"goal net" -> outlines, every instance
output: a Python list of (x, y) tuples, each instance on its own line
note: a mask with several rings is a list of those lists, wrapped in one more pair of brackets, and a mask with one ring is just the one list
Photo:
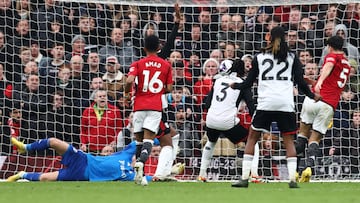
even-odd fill
[[(276, 25), (283, 25), (290, 49), (298, 54), (304, 66), (304, 74), (315, 79), (319, 74), (327, 38), (342, 30), (346, 40), (345, 51), (353, 68), (349, 84), (342, 94), (341, 102), (334, 116), (333, 122), (320, 144), (321, 152), (318, 156), (313, 178), (320, 180), (359, 180), (360, 114), (358, 95), (359, 90), (360, 4), (357, 0), (328, 1), (303, 0), (296, 5), (294, 1), (282, 0), (243, 1), (235, 0), (186, 0), (178, 1), (181, 8), (179, 21), (175, 16), (174, 1), (164, 0), (147, 1), (143, 0), (126, 1), (116, 0), (95, 1), (17, 0), (5, 0), (0, 2), (0, 107), (1, 119), (0, 144), (1, 148), (0, 165), (0, 179), (4, 179), (18, 171), (50, 172), (61, 168), (60, 157), (52, 150), (19, 155), (16, 148), (10, 145), (10, 137), (29, 143), (39, 139), (55, 137), (98, 156), (104, 148), (116, 151), (133, 140), (131, 106), (125, 105), (123, 96), (124, 80), (132, 62), (144, 56), (143, 37), (152, 34), (158, 35), (162, 44), (160, 55), (173, 65), (174, 91), (167, 96), (169, 122), (180, 134), (179, 147), (176, 162), (186, 163), (185, 173), (175, 177), (186, 180), (195, 180), (199, 173), (202, 148), (207, 140), (205, 130), (206, 110), (201, 103), (211, 88), (213, 76), (218, 69), (211, 69), (223, 60), (240, 58), (248, 64), (254, 54), (269, 41), (269, 30)], [(233, 180), (240, 177), (244, 143), (234, 144), (222, 136), (217, 143), (213, 158), (208, 169), (208, 180)], [(285, 151), (275, 122), (271, 132), (263, 135), (260, 143), (259, 175), (271, 180), (287, 179)], [(95, 100), (94, 94), (99, 87), (107, 90), (108, 100), (106, 113), (101, 113), (94, 104), (100, 105), (101, 101)], [(147, 173), (153, 173), (157, 162), (155, 150), (146, 166)], [(296, 112), (299, 116), (304, 95), (295, 89)], [(245, 125), (249, 125), (250, 121), (246, 106), (238, 113)], [(110, 108), (118, 108), (119, 114), (107, 113)], [(299, 169), (304, 168), (304, 154), (299, 163)], [(253, 92), (256, 99), (256, 88)]]

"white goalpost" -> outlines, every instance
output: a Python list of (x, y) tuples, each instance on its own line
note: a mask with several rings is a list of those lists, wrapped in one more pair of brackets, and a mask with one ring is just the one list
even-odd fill
[[(297, 53), (305, 67), (313, 65), (314, 71), (304, 73), (316, 78), (320, 71), (323, 51), (328, 37), (332, 35), (337, 25), (343, 24), (346, 29), (346, 43), (360, 50), (360, 2), (356, 0), (304, 0), (297, 2), (286, 0), (178, 0), (182, 19), (178, 22), (175, 17), (174, 0), (135, 0), (131, 1), (111, 0), (89, 0), (30, 1), (26, 4), (18, 0), (7, 0), (0, 8), (0, 148), (0, 179), (5, 179), (16, 172), (24, 170), (30, 172), (48, 172), (61, 168), (60, 157), (51, 150), (20, 155), (10, 143), (10, 137), (14, 137), (27, 143), (40, 139), (56, 137), (80, 148), (88, 135), (93, 137), (93, 144), (86, 143), (91, 154), (99, 155), (103, 147), (109, 145), (115, 150), (132, 141), (131, 108), (123, 103), (123, 81), (118, 78), (109, 78), (108, 62), (114, 57), (124, 78), (129, 70), (131, 62), (143, 57), (143, 38), (149, 34), (159, 35), (163, 49), (158, 53), (173, 65), (174, 90), (167, 98), (169, 105), (167, 114), (169, 123), (179, 134), (179, 148), (175, 162), (186, 163), (184, 174), (175, 175), (179, 180), (194, 181), (199, 174), (202, 148), (206, 142), (205, 130), (206, 110), (203, 104), (206, 94), (211, 90), (213, 71), (205, 65), (210, 57), (219, 63), (224, 59), (235, 59), (250, 60), (269, 39), (269, 31), (272, 26), (280, 25), (285, 28), (290, 49)], [(360, 181), (360, 125), (355, 122), (353, 116), (360, 112), (359, 99), (359, 56), (346, 51), (354, 71), (328, 131), (321, 142), (321, 151), (318, 156), (313, 181)], [(259, 175), (271, 181), (282, 181), (287, 178), (285, 151), (275, 122), (269, 134), (264, 134), (259, 142)], [(222, 136), (218, 141), (206, 177), (211, 181), (231, 181), (240, 178), (244, 143), (234, 144)], [(99, 88), (107, 88), (110, 104), (120, 109), (122, 126), (118, 126), (110, 119), (104, 124), (92, 123), (86, 127), (84, 123), (84, 110), (93, 106), (93, 91)], [(145, 173), (154, 174), (157, 160), (155, 151), (145, 166)], [(298, 122), (304, 95), (294, 87)], [(251, 124), (246, 106), (238, 113), (245, 126)], [(302, 154), (298, 165), (300, 170), (305, 167), (304, 158), (307, 154)], [(99, 131), (85, 131), (96, 125)], [(116, 129), (114, 134), (109, 134), (109, 128)], [(256, 100), (257, 94), (255, 86), (253, 93)], [(33, 74), (38, 79), (31, 80)]]

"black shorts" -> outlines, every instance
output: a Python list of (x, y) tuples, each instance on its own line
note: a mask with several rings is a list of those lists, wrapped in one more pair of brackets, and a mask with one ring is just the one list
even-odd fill
[(288, 134), (292, 134), (290, 135), (296, 134), (297, 128), (296, 120), (296, 116), (294, 112), (269, 111), (257, 110), (256, 111), (253, 117), (252, 124), (253, 129), (257, 130), (258, 131), (266, 131), (270, 132), (270, 129), (272, 122), (277, 122), (277, 125), (281, 134), (285, 135)]
[(230, 129), (225, 131), (208, 128), (207, 129), (207, 136), (210, 142), (216, 142), (221, 135), (222, 135), (227, 138), (233, 143), (236, 144), (243, 141), (246, 141), (248, 134), (248, 130), (241, 125), (239, 124)]

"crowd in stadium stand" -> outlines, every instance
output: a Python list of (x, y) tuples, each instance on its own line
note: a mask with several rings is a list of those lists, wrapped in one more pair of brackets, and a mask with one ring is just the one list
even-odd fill
[[(131, 63), (144, 56), (143, 40), (146, 35), (158, 35), (164, 46), (169, 47), (163, 53), (173, 68), (174, 90), (167, 98), (169, 105), (169, 120), (180, 134), (180, 156), (198, 156), (202, 137), (206, 112), (202, 104), (213, 83), (213, 76), (217, 74), (218, 65), (223, 60), (240, 58), (246, 62), (247, 68), (251, 68), (252, 56), (269, 42), (269, 32), (274, 26), (281, 25), (286, 30), (288, 43), (291, 50), (297, 53), (304, 66), (305, 76), (316, 78), (327, 50), (325, 50), (327, 37), (340, 34), (345, 40), (344, 50), (352, 66), (350, 84), (343, 93), (341, 102), (335, 114), (333, 126), (323, 144), (325, 155), (344, 155), (352, 157), (350, 161), (358, 168), (360, 140), (358, 119), (360, 110), (358, 98), (359, 86), (360, 17), (360, 3), (338, 4), (322, 4), (283, 6), (259, 6), (232, 7), (224, 6), (196, 7), (182, 7), (181, 21), (175, 21), (173, 6), (165, 7), (69, 2), (62, 2), (54, 0), (5, 0), (0, 2), (0, 102), (2, 118), (1, 154), (14, 153), (7, 135), (14, 136), (26, 142), (47, 137), (55, 137), (72, 143), (78, 147), (92, 143), (83, 149), (99, 153), (102, 147), (111, 144), (116, 147), (118, 134), (128, 134), (131, 106), (123, 100), (123, 88)], [(97, 110), (99, 103), (104, 102), (94, 95), (97, 89), (105, 89), (107, 93), (106, 108), (119, 110), (119, 115), (109, 115)], [(300, 112), (301, 104), (305, 96), (295, 88), (297, 107), (296, 111)], [(94, 139), (87, 138), (95, 135)], [(246, 114), (246, 107), (242, 113)]]

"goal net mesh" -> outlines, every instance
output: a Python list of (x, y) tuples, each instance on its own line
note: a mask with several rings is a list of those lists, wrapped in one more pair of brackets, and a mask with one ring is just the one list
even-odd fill
[[(133, 140), (131, 106), (125, 105), (123, 97), (124, 80), (132, 62), (144, 56), (143, 40), (146, 35), (155, 34), (159, 36), (163, 49), (159, 54), (173, 65), (174, 91), (167, 96), (169, 122), (180, 135), (179, 148), (176, 161), (186, 163), (185, 173), (175, 177), (186, 180), (195, 180), (199, 173), (202, 148), (206, 141), (205, 125), (206, 111), (201, 103), (211, 88), (213, 76), (218, 69), (211, 69), (223, 60), (240, 58), (245, 61), (251, 61), (251, 57), (269, 41), (269, 30), (278, 24), (285, 28), (290, 49), (298, 54), (304, 66), (305, 75), (316, 78), (320, 70), (327, 38), (342, 29), (346, 40), (345, 51), (353, 68), (349, 84), (342, 94), (341, 101), (335, 113), (332, 124), (320, 144), (321, 152), (318, 156), (313, 178), (321, 180), (359, 180), (360, 112), (358, 100), (359, 82), (358, 78), (360, 37), (360, 2), (353, 0), (334, 1), (324, 0), (304, 0), (295, 5), (295, 1), (281, 0), (242, 1), (236, 0), (188, 0), (178, 1), (181, 8), (181, 20), (177, 24), (174, 15), (174, 1), (162, 0), (147, 1), (143, 0), (131, 1), (109, 0), (101, 1), (5, 0), (0, 2), (0, 110), (1, 116), (0, 147), (0, 179), (4, 179), (18, 171), (50, 172), (63, 167), (60, 163), (61, 157), (51, 150), (20, 155), (10, 143), (10, 137), (29, 143), (39, 139), (55, 137), (98, 156), (106, 145), (116, 151)], [(269, 134), (264, 134), (260, 141), (259, 175), (271, 180), (287, 179), (285, 151), (275, 122)], [(213, 158), (208, 169), (208, 180), (234, 180), (240, 177), (244, 143), (234, 144), (222, 136), (217, 143)], [(94, 91), (104, 87), (108, 94), (108, 109), (117, 107), (120, 115), (94, 110)], [(146, 173), (153, 174), (157, 161), (155, 149), (146, 166)], [(304, 94), (295, 90), (296, 109), (298, 121)], [(245, 125), (250, 125), (250, 119), (245, 105), (238, 114)], [(304, 168), (304, 154), (299, 163), (299, 169)], [(256, 99), (256, 88), (253, 92)]]

